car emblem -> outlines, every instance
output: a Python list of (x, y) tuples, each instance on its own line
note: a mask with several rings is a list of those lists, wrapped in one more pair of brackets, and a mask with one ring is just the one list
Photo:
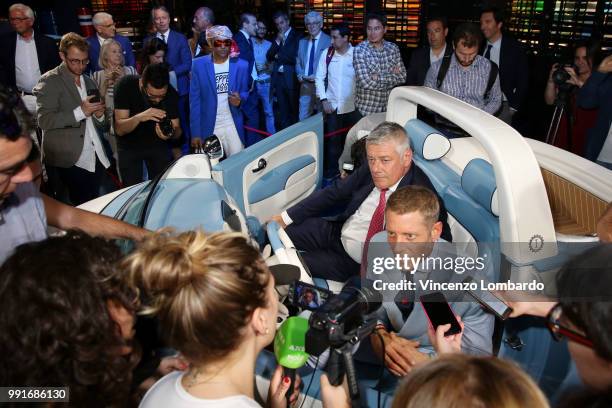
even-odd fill
[(543, 237), (539, 234), (534, 234), (531, 238), (529, 242), (529, 249), (533, 252), (535, 253), (540, 251), (544, 246), (544, 241)]

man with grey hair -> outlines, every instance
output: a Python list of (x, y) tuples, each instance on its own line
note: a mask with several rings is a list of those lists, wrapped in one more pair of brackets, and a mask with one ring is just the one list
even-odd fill
[(195, 27), (200, 34), (194, 53), (194, 57), (196, 57), (210, 54), (211, 50), (207, 43), (206, 38), (206, 30), (214, 25), (214, 14), (213, 10), (207, 7), (200, 7), (195, 11), (193, 19), (193, 23)]
[(36, 100), (32, 94), (32, 90), (38, 81), (41, 75), (59, 65), (60, 61), (57, 46), (53, 40), (41, 33), (35, 32), (33, 28), (35, 17), (31, 8), (21, 3), (17, 3), (9, 6), (9, 21), (14, 31), (0, 37), (0, 83), (19, 91), (24, 102), (29, 111), (34, 113), (36, 109)]
[[(373, 236), (384, 229), (384, 212), (387, 198), (398, 188), (408, 185), (420, 185), (436, 191), (426, 174), (412, 162), (412, 151), (409, 138), (404, 128), (396, 123), (385, 121), (376, 127), (367, 138), (366, 147), (368, 166), (362, 166), (349, 176), (343, 179), (339, 179), (324, 189), (317, 191), (298, 204), (271, 219), (283, 226), (297, 249), (304, 251), (303, 258), (313, 276), (339, 281), (344, 281), (359, 274), (364, 248)], [(438, 196), (440, 203), (440, 220), (443, 224), (442, 237), (448, 241), (452, 239), (449, 226), (446, 221), (447, 214), (442, 201)], [(342, 212), (332, 220), (321, 217), (342, 206)]]
[(327, 51), (331, 45), (331, 37), (322, 31), (323, 17), (318, 11), (311, 11), (304, 16), (306, 29), (307, 28), (309, 34), (300, 40), (299, 44), (296, 67), (296, 72), (298, 80), (300, 84), (299, 103), (299, 121), (303, 120), (310, 116), (316, 111), (321, 111), (320, 107), (316, 106), (316, 97), (315, 78), (319, 61), (322, 53)]
[(87, 38), (89, 45), (89, 61), (88, 71), (92, 73), (102, 69), (98, 63), (101, 47), (104, 41), (108, 39), (115, 39), (121, 46), (125, 61), (125, 66), (131, 66), (135, 68), (135, 58), (131, 44), (128, 38), (116, 33), (116, 30), (112, 15), (104, 12), (99, 12), (93, 15), (92, 21), (96, 34)]

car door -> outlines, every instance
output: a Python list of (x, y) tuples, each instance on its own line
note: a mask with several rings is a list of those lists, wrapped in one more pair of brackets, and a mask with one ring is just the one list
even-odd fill
[(253, 145), (241, 152), (232, 156), (213, 167), (212, 177), (227, 190), (247, 216), (254, 216), (263, 222), (306, 197), (321, 185), (323, 158), (323, 127), (322, 114), (318, 114), (295, 124)]

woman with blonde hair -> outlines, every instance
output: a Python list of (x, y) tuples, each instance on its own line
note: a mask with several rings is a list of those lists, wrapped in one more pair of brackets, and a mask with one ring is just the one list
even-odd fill
[(118, 82), (120, 78), (126, 75), (133, 75), (138, 74), (133, 66), (125, 66), (125, 60), (122, 48), (120, 43), (113, 39), (106, 39), (101, 46), (98, 64), (102, 69), (93, 73), (92, 78), (97, 84), (106, 107), (106, 117), (111, 119), (110, 131), (105, 135), (111, 146), (114, 158), (117, 159), (117, 149), (113, 123), (114, 117), (113, 113), (114, 105), (114, 96), (113, 98), (114, 85)]
[[(274, 288), (274, 279), (257, 249), (250, 245), (246, 237), (237, 233), (216, 233), (210, 235), (197, 231), (178, 234), (158, 234), (145, 241), (124, 263), (130, 283), (142, 289), (150, 301), (141, 313), (157, 316), (161, 329), (169, 345), (180, 352), (191, 366), (186, 372), (174, 372), (160, 379), (147, 393), (141, 403), (140, 407), (182, 407), (187, 406), (210, 407), (259, 407), (254, 398), (255, 361), (258, 355), (274, 339), (277, 316), (277, 298)], [(279, 367), (271, 379), (269, 401), (273, 407), (286, 407), (285, 395), (290, 385), (288, 378), (282, 379), (282, 371)]]

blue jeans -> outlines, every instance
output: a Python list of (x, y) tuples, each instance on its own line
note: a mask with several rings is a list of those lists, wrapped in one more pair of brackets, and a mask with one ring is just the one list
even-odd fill
[(262, 104), (266, 122), (266, 129), (268, 133), (272, 134), (276, 133), (274, 119), (274, 115), (272, 106), (272, 102), (270, 96), (270, 82), (264, 83), (256, 82), (256, 89), (258, 97)]

